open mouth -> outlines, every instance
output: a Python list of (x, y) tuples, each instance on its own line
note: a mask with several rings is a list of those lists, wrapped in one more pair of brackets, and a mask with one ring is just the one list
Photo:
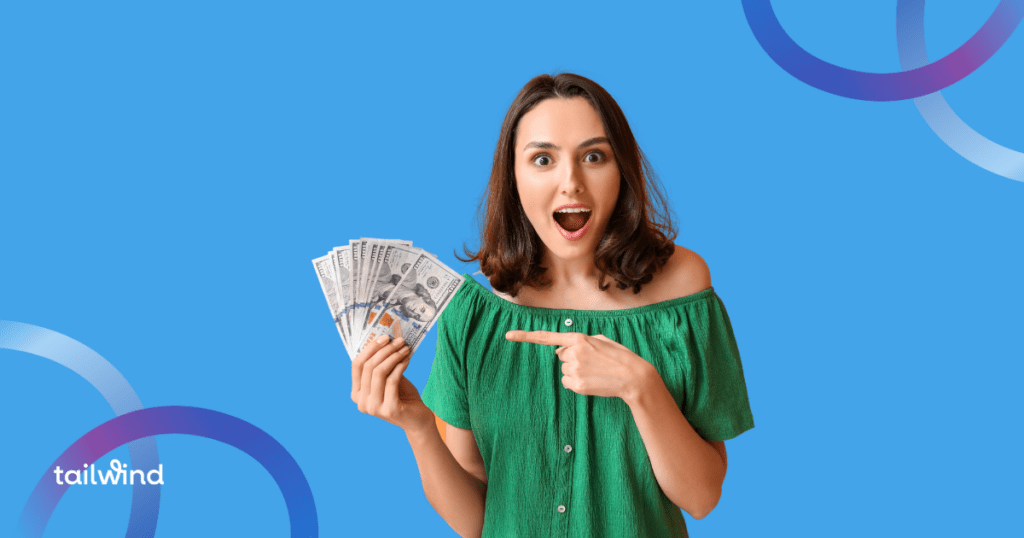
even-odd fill
[(592, 214), (591, 210), (583, 208), (569, 208), (557, 211), (553, 214), (554, 218), (558, 225), (569, 232), (573, 232), (582, 228), (587, 222)]
[(579, 239), (586, 231), (587, 225), (592, 214), (590, 209), (582, 207), (573, 207), (571, 208), (564, 208), (554, 212), (553, 217), (562, 234), (566, 239), (573, 240)]

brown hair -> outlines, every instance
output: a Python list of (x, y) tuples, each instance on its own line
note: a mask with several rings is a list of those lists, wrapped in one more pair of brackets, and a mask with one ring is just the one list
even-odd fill
[(481, 234), (480, 249), (474, 253), (464, 246), (465, 259), (455, 256), (463, 262), (477, 261), (495, 290), (515, 296), (524, 285), (541, 289), (551, 284), (543, 275), (546, 269), (540, 266), (543, 251), (540, 239), (527, 218), (518, 195), (514, 171), (514, 148), (519, 120), (538, 103), (549, 98), (583, 97), (595, 108), (601, 119), (620, 170), (621, 180), (619, 197), (603, 236), (595, 250), (595, 264), (602, 273), (598, 288), (606, 290), (605, 276), (611, 276), (619, 289), (631, 288), (638, 294), (642, 285), (649, 283), (673, 253), (676, 233), (671, 221), (670, 211), (656, 175), (638, 145), (621, 109), (608, 92), (596, 83), (579, 75), (563, 73), (555, 76), (541, 75), (530, 80), (517, 95), (504, 119), (494, 156), (491, 175), (478, 215)]

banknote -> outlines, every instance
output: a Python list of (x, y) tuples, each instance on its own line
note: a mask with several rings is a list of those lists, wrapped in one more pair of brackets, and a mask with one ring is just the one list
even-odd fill
[(352, 281), (352, 286), (351, 290), (352, 296), (352, 302), (347, 308), (351, 311), (349, 315), (351, 317), (353, 330), (355, 331), (356, 310), (357, 310), (361, 301), (359, 290), (359, 285), (360, 281), (359, 276), (361, 273), (361, 260), (360, 256), (361, 248), (360, 240), (350, 240), (350, 251), (352, 271), (350, 277)]
[[(395, 279), (402, 276), (425, 252), (421, 249), (400, 244), (387, 245), (378, 273), (374, 275), (372, 288), (366, 297), (369, 307), (366, 313), (366, 317), (361, 320), (364, 326), (368, 326), (384, 307), (384, 301), (393, 288)], [(364, 335), (360, 335), (360, 342)]]
[(314, 265), (322, 291), (325, 297), (347, 352), (351, 355), (352, 353), (351, 340), (345, 330), (339, 316), (341, 308), (336, 291), (338, 287), (338, 278), (334, 270), (331, 259), (332, 255), (327, 255), (313, 260)]
[(374, 286), (376, 277), (380, 270), (383, 261), (384, 253), (389, 246), (397, 245), (412, 248), (412, 243), (408, 241), (390, 239), (364, 238), (359, 239), (367, 243), (367, 250), (369, 253), (369, 263), (363, 275), (365, 279), (363, 283), (362, 295), (365, 299), (370, 297)]
[[(339, 266), (336, 253), (332, 251), (327, 254), (324, 272), (329, 270), (330, 280), (329, 290), (325, 290), (325, 297), (329, 292), (333, 292), (333, 301), (327, 299), (332, 312), (332, 315), (344, 342), (346, 343), (347, 349), (350, 349), (352, 340), (351, 334), (347, 329), (347, 322), (341, 314), (341, 310), (344, 304), (342, 289), (343, 285), (341, 275), (344, 274), (341, 267)], [(318, 271), (318, 276), (322, 271)]]
[(396, 323), (401, 324), (401, 332), (408, 345), (415, 351), (425, 335), (433, 326), (440, 314), (447, 306), (464, 279), (461, 275), (452, 270), (428, 254), (422, 254), (400, 275), (392, 275), (389, 285), (383, 289), (389, 292), (381, 307), (380, 313), (368, 320), (368, 327), (358, 347), (383, 334), (394, 337)]
[(336, 277), (336, 297), (339, 307), (336, 317), (340, 323), (340, 328), (345, 334), (350, 344), (354, 341), (353, 336), (350, 304), (352, 304), (350, 256), (349, 255), (349, 247), (338, 247), (329, 254)]
[(363, 266), (361, 269), (361, 286), (360, 295), (361, 299), (360, 306), (360, 325), (364, 324), (370, 307), (368, 290), (370, 277), (375, 261), (377, 250), (379, 245), (368, 239), (361, 239), (363, 262)]
[(399, 326), (407, 343), (415, 351), (463, 281), (463, 277), (440, 262), (434, 254), (413, 246), (412, 241), (363, 237), (331, 250), (327, 255), (312, 260), (320, 286), (347, 353), (354, 359), (368, 341), (383, 334), (393, 337)]

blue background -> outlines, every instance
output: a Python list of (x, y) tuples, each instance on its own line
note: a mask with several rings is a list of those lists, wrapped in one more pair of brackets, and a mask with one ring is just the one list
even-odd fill
[[(779, 69), (754, 41), (738, 1), (619, 7), (612, 3), (378, 6), (304, 2), (38, 3), (0, 6), (0, 317), (59, 331), (95, 349), (123, 373), (146, 405), (190, 405), (215, 409), (252, 422), (279, 440), (298, 461), (314, 490), (322, 536), (454, 536), (423, 495), (415, 462), (401, 429), (358, 412), (349, 398), (350, 366), (309, 261), (358, 236), (409, 238), (460, 272), (478, 270), (454, 259), (453, 249), (477, 245), (475, 220), (503, 115), (521, 86), (534, 75), (568, 70), (594, 79), (618, 99), (676, 210), (680, 244), (702, 254), (730, 314), (742, 355), (756, 428), (727, 443), (730, 465), (720, 505), (706, 520), (688, 520), (691, 536), (746, 536), (765, 531), (790, 536), (1004, 535), (1017, 526), (1011, 510), (1020, 506), (1019, 409), (1024, 289), (1020, 279), (1024, 185), (984, 171), (956, 155), (931, 132), (911, 102), (873, 103), (840, 98), (806, 86)], [(114, 414), (98, 393), (71, 371), (31, 355), (0, 350), (2, 423), (0, 529), (12, 529), (36, 481), (67, 445)], [(195, 437), (168, 435), (157, 438), (166, 475), (157, 536), (285, 536), (288, 530), (284, 499), (256, 461), (226, 445)], [(893, 1), (805, 2), (772, 2), (787, 33), (810, 52), (843, 67), (876, 72), (899, 71)], [(988, 63), (943, 93), (960, 116), (983, 136), (1024, 151), (1020, 89), (1024, 40), (1019, 29)], [(122, 536), (128, 520), (129, 488), (72, 488), (57, 507), (45, 536)], [(928, 3), (925, 31), (933, 60), (951, 52), (982, 26), (997, 1)], [(427, 378), (437, 336), (430, 334), (413, 359), (406, 376), (421, 389)], [(128, 458), (124, 447), (99, 461)]]

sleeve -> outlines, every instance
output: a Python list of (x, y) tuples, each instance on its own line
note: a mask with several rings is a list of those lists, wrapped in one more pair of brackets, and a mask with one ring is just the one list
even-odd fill
[(471, 429), (466, 378), (466, 317), (467, 319), (465, 282), (442, 313), (437, 322), (437, 342), (435, 356), (427, 382), (423, 390), (421, 397), (426, 406), (445, 422), (461, 429)]
[(686, 394), (682, 411), (695, 430), (707, 441), (721, 441), (730, 439), (754, 427), (739, 351), (726, 309), (716, 294), (707, 302), (707, 312), (697, 324), (692, 333), (696, 341), (691, 352)]

